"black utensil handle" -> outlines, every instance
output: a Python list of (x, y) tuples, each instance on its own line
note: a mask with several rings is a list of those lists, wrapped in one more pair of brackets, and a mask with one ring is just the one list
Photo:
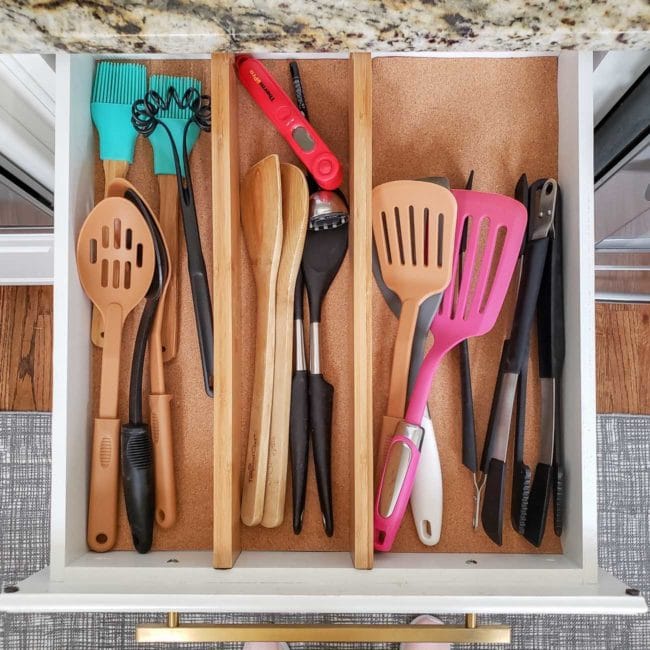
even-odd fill
[(190, 281), (192, 293), (196, 325), (203, 372), (204, 382), (206, 392), (209, 396), (213, 397), (213, 382), (214, 344), (213, 331), (212, 308), (207, 278), (205, 274), (194, 274), (190, 272)]
[(293, 320), (303, 320), (304, 303), (304, 279), (302, 269), (299, 268), (296, 280), (294, 296)]
[(487, 473), (488, 455), (490, 451), (490, 445), (494, 434), (495, 424), (495, 414), (498, 403), (503, 378), (505, 362), (508, 351), (509, 340), (505, 340), (503, 344), (498, 373), (488, 422), (487, 431), (481, 458), (480, 469), (482, 472)]
[(528, 368), (528, 355), (519, 375), (516, 398), (516, 415), (514, 449), (514, 460), (511, 509), (511, 521), (514, 529), (520, 534), (524, 534), (530, 492), (531, 474), (529, 466), (524, 463), (524, 446), (527, 380)]
[(331, 478), (331, 437), (332, 411), (334, 388), (324, 378), (322, 374), (313, 374), (309, 373), (309, 417), (317, 484), (324, 528), (327, 536), (332, 536), (334, 529)]
[(504, 511), (506, 467), (505, 463), (497, 459), (490, 459), (488, 468), (481, 516), (482, 524), (487, 535), (498, 545), (502, 545), (503, 509)]
[(469, 349), (467, 339), (459, 344), (460, 352), (460, 366), (461, 388), (462, 416), (462, 455), (463, 463), (471, 472), (476, 472), (478, 468), (477, 450), (472, 388), (470, 369)]
[(196, 213), (191, 186), (184, 189), (179, 174), (179, 193), (184, 234), (186, 243), (188, 267), (200, 353), (203, 371), (205, 390), (209, 396), (213, 396), (213, 332), (212, 307), (205, 263), (202, 251)]
[(538, 463), (531, 488), (524, 536), (530, 543), (537, 547), (541, 545), (545, 530), (553, 473), (552, 465), (542, 463)]
[(292, 478), (293, 514), (293, 529), (295, 534), (299, 534), (302, 529), (306, 490), (308, 466), (309, 436), (309, 410), (308, 373), (303, 370), (294, 373), (292, 380), (289, 431)]
[(564, 471), (562, 467), (556, 464), (553, 468), (554, 472), (553, 479), (553, 495), (554, 517), (554, 531), (557, 536), (561, 536), (563, 529), (564, 508), (565, 488), (565, 480)]
[(155, 511), (153, 466), (152, 457), (152, 444), (148, 427), (144, 424), (137, 424), (129, 423), (122, 426), (121, 433), (121, 465), (123, 486), (127, 515), (131, 531), (133, 544), (138, 553), (146, 553), (150, 550), (152, 543)]
[(526, 409), (527, 387), (528, 363), (528, 349), (519, 376), (516, 398), (516, 417), (515, 426), (514, 457), (516, 462), (523, 462), (524, 458), (524, 450)]
[(528, 352), (531, 328), (537, 305), (537, 301), (548, 249), (548, 237), (530, 241), (526, 245), (524, 253), (522, 273), (510, 338), (508, 355), (505, 365), (505, 372), (519, 374)]

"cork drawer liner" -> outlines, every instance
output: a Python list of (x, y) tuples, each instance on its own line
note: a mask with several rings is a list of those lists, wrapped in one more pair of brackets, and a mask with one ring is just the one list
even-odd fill
[[(475, 189), (512, 194), (519, 175), (525, 171), (530, 179), (557, 175), (557, 60), (553, 57), (525, 58), (433, 58), (391, 57), (372, 60), (372, 185), (400, 178), (447, 175), (454, 187), (461, 187), (470, 168), (475, 170)], [(180, 338), (177, 358), (165, 366), (167, 387), (173, 397), (178, 515), (177, 525), (168, 530), (154, 529), (154, 550), (215, 550), (215, 566), (227, 566), (239, 551), (351, 551), (354, 546), (353, 477), (354, 411), (352, 301), (353, 246), (326, 298), (321, 329), (324, 376), (335, 386), (332, 441), (335, 535), (328, 539), (323, 533), (313, 468), (310, 464), (303, 533), (296, 537), (291, 530), (291, 493), (288, 487), (284, 525), (276, 529), (248, 528), (237, 522), (238, 490), (222, 496), (222, 471), (229, 471), (228, 449), (220, 449), (224, 423), (214, 421), (215, 406), (203, 389), (184, 245), (180, 261)], [(429, 398), (443, 470), (444, 516), (441, 541), (431, 549), (420, 544), (408, 512), (394, 547), (394, 552), (471, 553), (562, 553), (561, 546), (550, 525), (541, 548), (536, 550), (511, 529), (507, 505), (503, 547), (496, 547), (481, 530), (472, 532), (471, 516), (473, 505), (471, 475), (461, 464), (460, 391), (457, 353), (453, 350), (441, 364)], [(310, 59), (299, 62), (312, 122), (344, 165), (346, 194), (349, 181), (349, 148), (350, 62), (343, 59)], [(245, 457), (253, 375), (255, 306), (252, 274), (242, 238), (234, 237), (239, 254), (233, 254), (233, 287), (239, 304), (233, 305), (238, 350), (232, 378), (239, 406), (232, 428), (233, 483), (242, 472)], [(300, 163), (242, 88), (231, 80), (231, 115), (216, 109), (213, 95), (213, 129), (230, 137), (233, 179), (269, 153), (278, 153), (282, 162)], [(492, 333), (470, 343), (475, 412), (480, 451), (489, 413), (501, 346), (509, 328), (515, 303), (511, 294)], [(372, 383), (374, 432), (377, 436), (386, 399), (396, 322), (373, 282), (372, 289)], [(203, 247), (209, 272), (213, 267), (213, 219), (229, 217), (213, 206), (215, 172), (210, 135), (202, 134), (191, 155), (191, 166)], [(139, 137), (129, 178), (157, 210), (158, 193), (149, 144)], [(528, 392), (526, 461), (534, 466), (538, 449), (539, 408), (536, 349), (532, 346)], [(145, 62), (150, 72), (199, 77), (205, 92), (210, 92), (211, 61), (151, 61)], [(125, 324), (121, 373), (120, 416), (125, 421), (130, 360), (139, 313)], [(287, 60), (268, 60), (265, 64), (290, 93)], [(117, 549), (131, 549), (130, 534), (121, 498)], [(214, 516), (213, 477), (216, 468), (221, 505), (215, 511), (232, 513), (232, 518)], [(93, 350), (93, 399), (96, 404), (100, 353)], [(103, 196), (103, 170), (96, 159), (96, 196)], [(227, 191), (223, 203), (236, 210), (236, 191)], [(215, 348), (220, 347), (220, 332), (215, 326)], [(224, 539), (228, 541), (222, 558), (218, 555)], [(213, 299), (224, 288), (213, 286)]]

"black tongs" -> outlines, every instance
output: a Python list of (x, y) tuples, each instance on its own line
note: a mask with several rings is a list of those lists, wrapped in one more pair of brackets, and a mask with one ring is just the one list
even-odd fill
[[(212, 306), (205, 263), (202, 251), (188, 155), (187, 138), (191, 123), (196, 124), (202, 131), (210, 131), (211, 122), (210, 96), (201, 95), (197, 88), (189, 88), (181, 98), (174, 88), (170, 87), (166, 97), (162, 97), (155, 91), (149, 90), (143, 99), (136, 100), (132, 108), (132, 122), (136, 131), (147, 137), (158, 127), (163, 128), (168, 134), (174, 159), (183, 226), (188, 259), (188, 269), (191, 287), (204, 380), (205, 390), (209, 396), (213, 396), (213, 384), (214, 370)], [(184, 127), (183, 146), (182, 154), (184, 166), (180, 165), (180, 156), (169, 128), (157, 116), (160, 111), (168, 108), (171, 102), (175, 102), (181, 110), (190, 108), (193, 114)]]
[[(521, 373), (525, 370), (527, 364), (530, 334), (536, 310), (543, 327), (549, 321), (547, 301), (542, 296), (543, 279), (551, 271), (546, 271), (547, 259), (552, 259), (552, 251), (560, 247), (551, 245), (555, 235), (555, 223), (558, 194), (557, 181), (550, 179), (533, 184), (529, 193), (529, 216), (527, 240), (524, 251), (521, 279), (510, 338), (505, 342), (503, 350), (481, 466), (487, 477), (481, 517), (485, 531), (494, 542), (501, 545), (505, 491), (506, 462), (513, 410)], [(548, 418), (543, 416), (542, 435), (544, 442), (541, 460), (551, 463), (554, 450), (554, 426), (549, 427)], [(549, 357), (547, 346), (552, 343), (554, 331), (550, 329), (540, 337), (540, 357), (545, 360), (540, 366), (540, 377), (550, 374), (546, 362)], [(543, 478), (543, 470), (540, 479), (535, 479), (528, 504), (528, 512), (539, 510), (541, 488), (534, 486)], [(547, 382), (543, 392), (548, 392), (553, 385)], [(543, 403), (548, 403), (548, 398), (542, 397)], [(553, 399), (553, 409), (557, 400)]]

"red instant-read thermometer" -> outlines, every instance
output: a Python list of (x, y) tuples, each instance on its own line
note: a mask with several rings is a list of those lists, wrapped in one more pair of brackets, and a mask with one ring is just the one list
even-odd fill
[(239, 80), (303, 163), (322, 189), (335, 190), (341, 185), (343, 176), (341, 164), (292, 101), (259, 60), (246, 55), (235, 57)]

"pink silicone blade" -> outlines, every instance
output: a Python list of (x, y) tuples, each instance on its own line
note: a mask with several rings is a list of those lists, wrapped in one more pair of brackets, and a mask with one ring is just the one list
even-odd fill
[[(503, 195), (466, 190), (452, 190), (458, 206), (452, 276), (449, 286), (444, 294), (440, 308), (431, 326), (434, 342), (421, 367), (407, 408), (405, 420), (413, 424), (420, 424), (437, 367), (446, 353), (465, 339), (487, 333), (494, 325), (503, 305), (518, 258), (527, 222), (527, 211), (519, 201)], [(467, 225), (467, 246), (463, 260), (463, 273), (459, 284), (458, 279), (460, 245), (466, 221)]]

